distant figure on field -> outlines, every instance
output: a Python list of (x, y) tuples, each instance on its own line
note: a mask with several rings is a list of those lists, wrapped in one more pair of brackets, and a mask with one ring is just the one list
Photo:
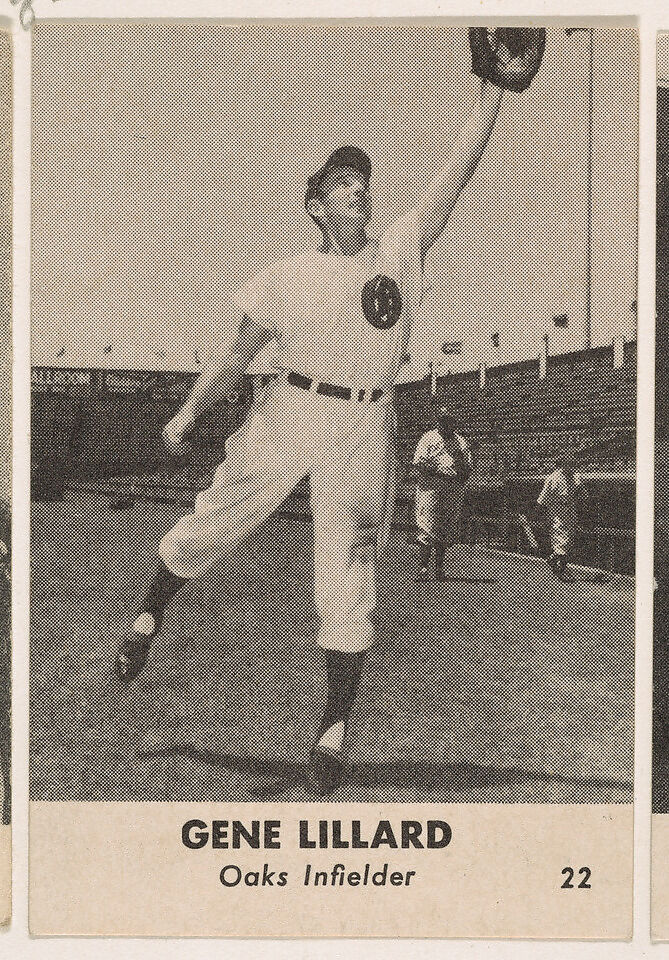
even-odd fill
[(428, 431), (420, 438), (413, 458), (414, 474), (416, 478), (415, 518), (418, 529), (419, 557), (419, 580), (427, 579), (432, 552), (435, 552), (435, 579), (444, 580), (444, 558), (447, 549), (457, 542), (460, 517), (466, 484), (473, 469), (472, 452), (465, 439), (455, 431), (455, 421), (446, 407), (439, 411), (438, 427)]
[(577, 464), (574, 458), (570, 456), (557, 465), (556, 469), (547, 477), (537, 500), (538, 507), (543, 508), (546, 519), (550, 525), (551, 553), (547, 562), (554, 574), (560, 579), (564, 578), (569, 554), (574, 538), (580, 505), (587, 499), (587, 493), (579, 476), (574, 473)]

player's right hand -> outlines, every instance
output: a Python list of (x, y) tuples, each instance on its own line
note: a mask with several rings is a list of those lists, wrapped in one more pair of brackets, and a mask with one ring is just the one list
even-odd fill
[(192, 451), (192, 444), (188, 441), (187, 436), (192, 428), (192, 424), (186, 424), (180, 412), (165, 426), (162, 432), (162, 438), (167, 450), (172, 456), (179, 457), (188, 456)]

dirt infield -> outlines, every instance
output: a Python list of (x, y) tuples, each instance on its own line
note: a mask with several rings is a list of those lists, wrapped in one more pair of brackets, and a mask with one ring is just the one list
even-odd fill
[[(272, 518), (235, 556), (183, 590), (173, 602), (144, 674), (126, 691), (109, 674), (118, 636), (151, 574), (156, 543), (178, 514), (173, 508), (149, 503), (114, 512), (101, 497), (68, 494), (64, 502), (33, 504), (31, 620), (31, 797), (40, 800), (249, 800), (264, 794), (287, 800), (306, 799), (300, 772), (317, 726), (324, 689), (322, 658), (313, 643), (314, 626), (311, 526), (303, 521)], [(404, 535), (394, 534), (379, 614), (380, 640), (369, 655), (352, 723), (350, 777), (332, 800), (628, 802), (632, 797), (634, 596), (629, 580), (600, 580), (584, 571), (572, 571), (572, 583), (558, 583), (540, 561), (461, 546), (451, 551), (447, 583), (421, 585), (414, 582), (415, 559)]]

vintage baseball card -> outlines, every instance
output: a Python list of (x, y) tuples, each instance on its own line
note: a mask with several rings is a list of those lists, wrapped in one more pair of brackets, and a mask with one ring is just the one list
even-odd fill
[(11, 910), (11, 753), (11, 712), (10, 611), (11, 487), (12, 347), (11, 342), (12, 252), (12, 45), (8, 22), (0, 18), (0, 767), (2, 775), (0, 786), (1, 817), (0, 822), (0, 925), (9, 921)]
[(288, 937), (475, 937), (627, 939), (632, 933), (634, 610), (638, 130), (638, 37), (634, 21), (478, 22), (407, 19), (328, 20), (36, 20), (32, 37), (32, 454), (30, 786), (30, 922), (33, 935)]
[(655, 940), (669, 940), (669, 884), (666, 867), (669, 844), (669, 673), (667, 659), (669, 595), (669, 450), (667, 445), (669, 369), (669, 33), (660, 33), (657, 40), (657, 135), (656, 303), (655, 438), (655, 535), (654, 670), (652, 838), (652, 935)]

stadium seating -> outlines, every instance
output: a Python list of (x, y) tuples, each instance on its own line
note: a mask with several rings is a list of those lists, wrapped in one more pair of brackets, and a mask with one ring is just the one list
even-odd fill
[[(398, 521), (410, 527), (411, 486), (406, 475), (419, 437), (435, 422), (437, 409), (445, 404), (477, 453), (467, 508), (469, 538), (514, 544), (514, 536), (505, 520), (500, 527), (499, 510), (506, 516), (519, 488), (524, 506), (533, 502), (540, 479), (566, 454), (579, 450), (580, 471), (601, 476), (597, 496), (620, 477), (622, 504), (604, 529), (608, 542), (596, 544), (596, 550), (609, 556), (608, 564), (630, 566), (629, 531), (633, 530), (633, 482), (636, 412), (636, 343), (625, 344), (623, 366), (614, 367), (612, 346), (548, 358), (546, 378), (540, 379), (538, 359), (488, 369), (484, 388), (478, 370), (439, 378), (433, 395), (429, 379), (397, 386), (398, 450), (405, 473), (398, 500)], [(217, 463), (224, 457), (225, 441), (246, 418), (253, 392), (250, 379), (240, 394), (220, 405), (200, 423), (194, 436), (195, 457), (188, 466), (170, 464), (161, 441), (161, 431), (191, 385), (193, 375), (89, 371), (87, 387), (79, 384), (69, 391), (51, 371), (36, 367), (32, 403), (33, 493), (36, 498), (58, 498), (65, 486), (92, 485), (124, 504), (140, 497), (191, 504), (196, 490), (208, 485)], [(308, 512), (308, 482), (301, 483), (282, 510), (301, 517)]]
[[(614, 369), (611, 347), (550, 358), (545, 380), (539, 379), (537, 360), (489, 369), (484, 389), (480, 387), (478, 371), (439, 378), (434, 396), (428, 380), (399, 386), (396, 397), (399, 425), (400, 460), (409, 464), (419, 437), (434, 421), (437, 407), (447, 404), (461, 432), (478, 446), (477, 469), (478, 478), (517, 472), (542, 474), (563, 454), (590, 440), (600, 448), (592, 463), (599, 469), (633, 469), (636, 408), (635, 344), (626, 344), (624, 366)], [(33, 458), (47, 472), (66, 473), (80, 479), (154, 472), (166, 466), (160, 440), (161, 429), (178, 405), (179, 399), (166, 399), (159, 375), (151, 376), (152, 389), (115, 394), (90, 388), (87, 395), (46, 390), (33, 393), (32, 418)], [(250, 400), (250, 386), (234, 404), (222, 404), (197, 429), (196, 446), (221, 455), (226, 438), (243, 422)], [(100, 372), (90, 382), (100, 383)]]

